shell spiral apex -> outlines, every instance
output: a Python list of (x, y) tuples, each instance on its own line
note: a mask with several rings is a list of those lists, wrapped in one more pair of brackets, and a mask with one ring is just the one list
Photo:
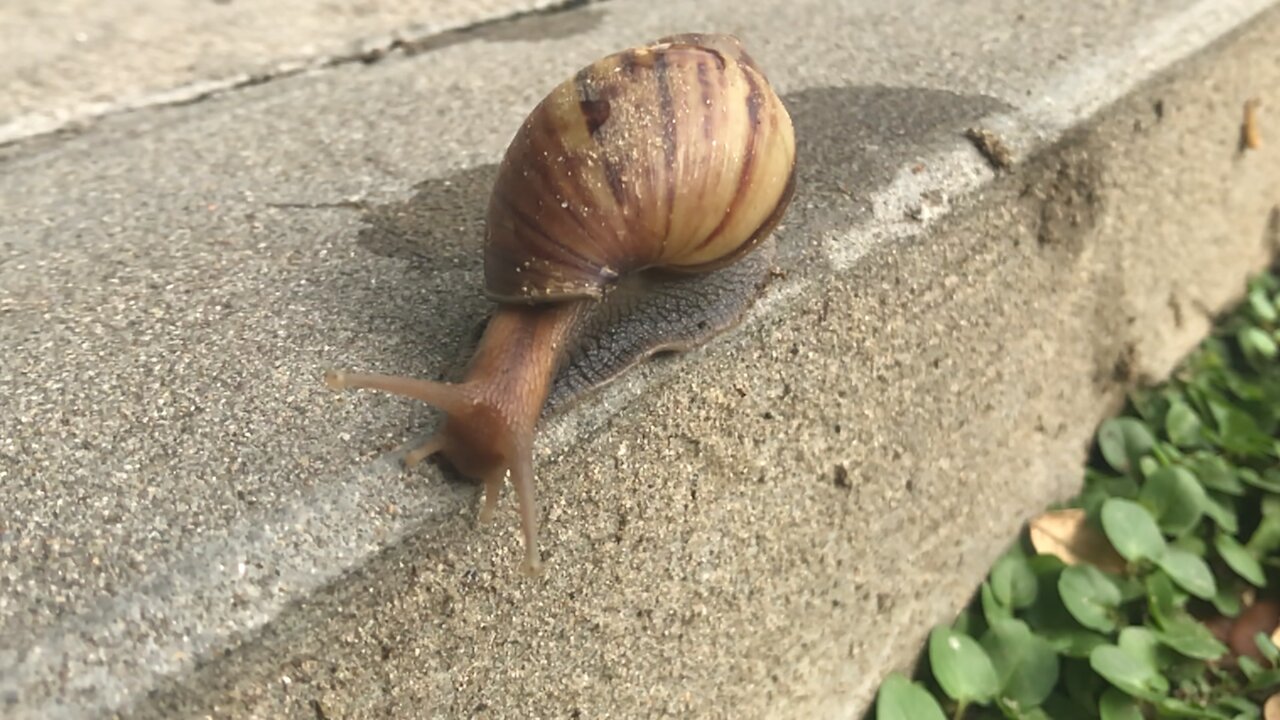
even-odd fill
[(503, 159), (490, 201), (485, 244), (485, 291), (495, 301), (535, 303), (579, 297), (600, 297), (618, 277), (654, 266), (680, 272), (701, 272), (723, 266), (754, 247), (776, 225), (794, 190), (795, 142), (790, 116), (764, 75), (732, 35), (687, 34), (668, 37), (604, 57), (555, 87), (522, 123)]

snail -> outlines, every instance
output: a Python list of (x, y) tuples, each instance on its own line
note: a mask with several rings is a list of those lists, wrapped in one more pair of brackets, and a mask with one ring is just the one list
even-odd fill
[(516, 493), (525, 552), (521, 567), (528, 575), (541, 572), (532, 453), (535, 429), (547, 409), (607, 383), (624, 370), (659, 352), (689, 350), (735, 324), (761, 291), (771, 270), (774, 231), (795, 193), (795, 137), (790, 115), (762, 72), (734, 35), (682, 33), (607, 55), (560, 83), (532, 110), (514, 136), (498, 168), (487, 211), (483, 256), (485, 294), (495, 305), (460, 382), (450, 383), (387, 375), (328, 371), (323, 379), (331, 389), (375, 389), (423, 401), (446, 414), (441, 428), (402, 459), (405, 468), (438, 454), (463, 476), (484, 482), (484, 500), (477, 520), (489, 523), (508, 475)]

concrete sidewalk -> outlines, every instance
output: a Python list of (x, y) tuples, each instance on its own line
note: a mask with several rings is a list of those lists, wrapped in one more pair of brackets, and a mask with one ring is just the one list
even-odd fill
[[(1057, 5), (1006, 0), (661, 4), (617, 0), (537, 17), (538, 29), (448, 43), (422, 52), (276, 79), (194, 102), (103, 117), (75, 135), (34, 137), (0, 148), (0, 519), (0, 707), (5, 718), (156, 717), (856, 717), (887, 670), (911, 662), (930, 624), (955, 612), (1024, 517), (1075, 488), (1087, 438), (1128, 382), (1164, 374), (1280, 243), (1280, 161), (1271, 122), (1260, 150), (1238, 148), (1240, 108), (1250, 96), (1278, 108), (1280, 11), (1270, 0), (1177, 0)], [(429, 433), (437, 418), (423, 407), (376, 394), (332, 394), (318, 380), (330, 366), (433, 376), (453, 362), (487, 306), (479, 288), (481, 222), (495, 163), (524, 114), (559, 80), (596, 56), (670, 32), (709, 29), (738, 33), (777, 86), (795, 117), (802, 165), (796, 200), (779, 231), (781, 277), (743, 327), (689, 356), (652, 362), (547, 426), (537, 456), (547, 577), (532, 583), (515, 572), (520, 550), (513, 496), (505, 495), (494, 527), (475, 529), (476, 488), (444, 480), (433, 466), (402, 474), (393, 445)], [(964, 135), (986, 127), (1002, 148), (996, 165)]]
[(232, 0), (116, 0), (106, 3), (83, 0), (16, 0), (0, 5), (0, 140), (0, 144), (85, 123), (105, 114), (168, 103), (193, 101), (207, 95), (293, 73), (349, 62), (369, 61), (400, 49), (435, 43), (459, 31), (471, 33), (487, 22), (585, 2), (578, 0), (350, 0), (275, 0), (267, 4)]

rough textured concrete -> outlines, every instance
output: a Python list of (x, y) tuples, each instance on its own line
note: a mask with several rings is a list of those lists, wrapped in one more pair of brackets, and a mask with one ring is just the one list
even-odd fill
[[(274, 0), (265, 3), (240, 0), (117, 0), (105, 3), (88, 0), (8, 0), (0, 10), (0, 143), (62, 128), (112, 112), (160, 103), (192, 100), (212, 92), (338, 62), (370, 59), (389, 52), (414, 51), (422, 45), (449, 39), (449, 32), (476, 33), (476, 24), (568, 4), (562, 0), (303, 0)], [(480, 32), (502, 34), (502, 29), (487, 27)]]
[[(887, 669), (910, 662), (929, 625), (958, 607), (1023, 517), (1074, 488), (1089, 432), (1128, 380), (1165, 372), (1268, 255), (1279, 231), (1280, 173), (1274, 142), (1243, 154), (1237, 147), (1242, 102), (1279, 86), (1280, 12), (1263, 2), (1095, 3), (1059, 8), (1038, 3), (782, 3), (736, 10), (726, 1), (644, 20), (645, 3), (615, 0), (594, 29), (541, 44), (461, 43), (419, 55), (281, 80), (196, 104), (109, 118), (75, 139), (44, 138), (9, 147), (0, 170), (0, 341), (9, 350), (0, 362), (0, 481), (7, 489), (0, 574), (0, 694), (7, 717), (76, 717), (109, 707), (135, 717), (604, 717), (608, 716), (845, 717), (857, 715)], [(402, 477), (387, 444), (429, 432), (435, 417), (412, 404), (370, 394), (332, 395), (317, 380), (330, 365), (432, 375), (452, 361), (486, 306), (478, 291), (480, 218), (495, 159), (524, 113), (552, 83), (594, 55), (672, 30), (713, 27), (741, 34), (794, 109), (803, 166), (796, 204), (779, 233), (782, 277), (740, 330), (686, 357), (651, 363), (547, 427), (538, 456), (548, 577), (531, 583), (514, 572), (520, 546), (509, 496), (493, 529), (473, 528), (475, 490), (428, 469)], [(980, 124), (1002, 137), (1014, 166), (998, 173), (963, 135)], [(355, 207), (279, 207), (350, 200)], [(814, 24), (849, 30), (815, 38)]]

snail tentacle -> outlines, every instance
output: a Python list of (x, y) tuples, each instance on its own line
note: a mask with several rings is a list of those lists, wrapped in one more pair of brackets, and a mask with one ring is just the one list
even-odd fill
[(414, 378), (381, 374), (357, 373), (330, 370), (325, 373), (324, 380), (327, 386), (335, 390), (354, 389), (376, 389), (422, 401), (447, 412), (456, 412), (462, 409), (468, 401), (467, 393), (458, 386)]

